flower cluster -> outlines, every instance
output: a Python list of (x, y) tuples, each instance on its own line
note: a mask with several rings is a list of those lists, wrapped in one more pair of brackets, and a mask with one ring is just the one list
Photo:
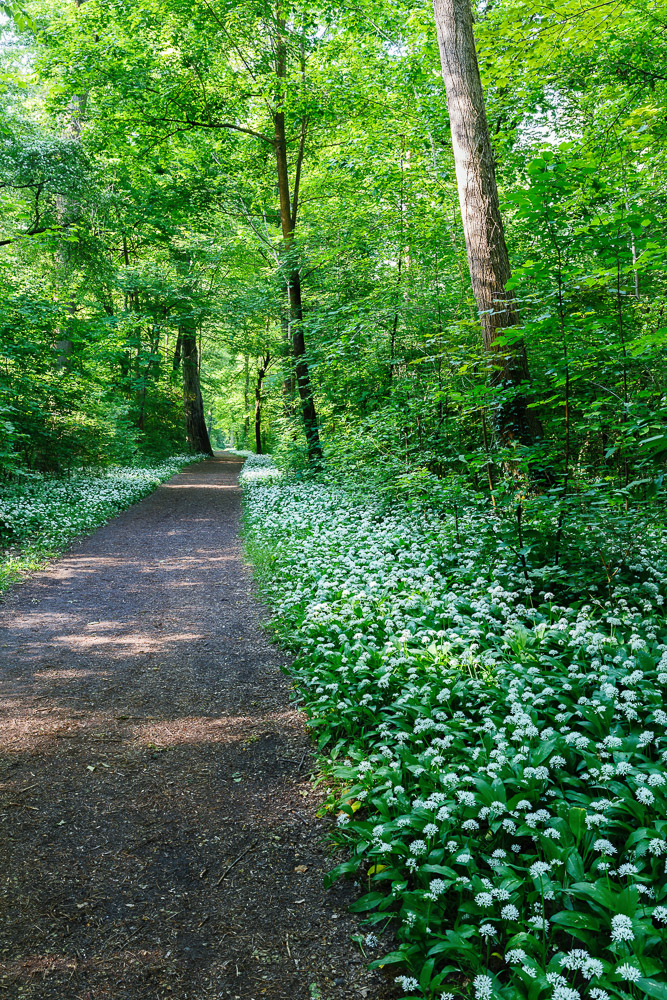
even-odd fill
[(273, 480), (279, 478), (280, 474), (279, 470), (277, 469), (271, 456), (259, 454), (252, 454), (246, 461), (243, 466), (239, 479), (242, 485), (247, 486)]
[(399, 964), (409, 971), (398, 980), (415, 996), (589, 998), (625, 997), (628, 981), (644, 995), (663, 996), (667, 911), (667, 713), (662, 709), (667, 681), (667, 633), (663, 610), (667, 579), (664, 538), (648, 525), (635, 561), (636, 584), (619, 587), (612, 602), (558, 604), (502, 552), (495, 558), (486, 543), (493, 517), (459, 495), (453, 516), (388, 512), (359, 486), (296, 482), (251, 459), (244, 474), (247, 541), (254, 552), (262, 551), (261, 567), (279, 635), (297, 653), (292, 672), (320, 747), (334, 747), (329, 768), (343, 787), (335, 836), (349, 855), (331, 876), (354, 875), (370, 890), (352, 906), (377, 930), (393, 915), (397, 946), (376, 965)]

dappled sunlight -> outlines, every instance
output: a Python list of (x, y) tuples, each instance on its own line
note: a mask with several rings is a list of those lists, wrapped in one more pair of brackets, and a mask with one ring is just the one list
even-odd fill
[(132, 731), (135, 738), (148, 741), (158, 746), (170, 746), (207, 743), (209, 744), (242, 742), (251, 738), (257, 739), (259, 735), (268, 736), (278, 736), (289, 731), (294, 727), (295, 712), (286, 710), (282, 712), (269, 712), (261, 715), (225, 716), (214, 718), (197, 716), (171, 719), (158, 722), (151, 721), (145, 725), (133, 725)]
[(168, 482), (162, 484), (161, 489), (180, 490), (188, 490), (195, 489), (199, 492), (218, 491), (222, 490), (226, 491), (233, 490), (238, 490), (239, 488), (236, 483), (228, 484), (211, 484), (201, 485), (199, 482), (187, 483)]
[[(144, 719), (108, 711), (81, 712), (73, 722), (66, 707), (39, 708), (39, 703), (28, 712), (18, 697), (0, 700), (0, 713), (5, 721), (0, 723), (0, 749), (8, 749), (18, 741), (28, 740), (34, 736), (61, 735), (63, 731), (71, 731), (93, 739), (112, 734), (117, 743), (129, 746), (139, 743), (149, 743), (153, 746), (202, 745), (229, 744), (247, 741), (255, 741), (262, 736), (280, 737), (292, 732), (297, 714), (292, 708), (279, 711), (266, 710), (244, 715), (203, 715), (148, 717)], [(51, 670), (34, 674), (39, 681), (63, 680), (75, 682), (86, 676), (96, 676), (93, 671), (77, 670)], [(113, 674), (106, 670), (98, 675), (109, 679)], [(40, 752), (44, 752), (44, 742), (40, 740)], [(31, 753), (27, 743), (23, 749)], [(147, 669), (159, 671), (159, 666)]]
[(97, 678), (113, 676), (109, 670), (104, 671), (81, 668), (69, 669), (61, 669), (49, 668), (48, 670), (42, 671), (36, 671), (34, 674), (35, 679), (47, 682), (69, 680), (78, 682), (86, 678), (90, 678), (95, 677)]
[[(279, 657), (262, 636), (236, 534), (238, 491), (160, 490), (115, 527), (94, 536), (25, 586), (0, 611), (6, 633), (0, 652), (4, 698), (0, 702), (0, 834), (0, 862), (6, 872), (0, 940), (0, 986), (29, 1000), (129, 1000), (189, 996), (196, 1000), (239, 996), (245, 999), (299, 994), (301, 956), (318, 953), (311, 965), (322, 966), (320, 933), (333, 906), (321, 891), (326, 866), (314, 807), (319, 798), (308, 780), (308, 743), (298, 711), (289, 704), (289, 683), (278, 670)], [(351, 928), (336, 920), (335, 929), (348, 952)], [(217, 478), (230, 474), (213, 466), (207, 473)]]
[(158, 652), (171, 647), (178, 642), (189, 643), (204, 638), (204, 634), (190, 633), (170, 633), (163, 638), (157, 637), (152, 633), (128, 632), (121, 635), (117, 633), (110, 635), (77, 635), (74, 641), (71, 635), (56, 636), (51, 641), (62, 646), (68, 646), (75, 645), (78, 650), (92, 649), (99, 646), (127, 647), (128, 651), (141, 652)]
[(0, 712), (8, 718), (0, 726), (0, 750), (5, 753), (16, 752), (33, 754), (36, 745), (31, 742), (39, 738), (39, 748), (43, 749), (44, 737), (59, 737), (66, 733), (78, 733), (84, 724), (78, 721), (72, 722), (64, 711), (35, 709), (33, 714), (24, 714), (17, 718), (15, 713), (19, 707), (17, 703), (3, 703), (0, 707)]

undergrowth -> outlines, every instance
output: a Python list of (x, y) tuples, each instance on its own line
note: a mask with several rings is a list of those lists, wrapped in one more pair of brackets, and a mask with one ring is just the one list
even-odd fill
[(436, 504), (412, 496), (412, 510), (380, 478), (301, 481), (279, 475), (266, 458), (250, 458), (244, 468), (246, 536), (251, 556), (261, 559), (261, 580), (274, 611), (275, 630), (296, 656), (291, 669), (311, 725), (339, 783), (337, 841), (348, 855), (330, 877), (353, 877), (367, 889), (351, 909), (365, 915), (369, 930), (364, 945), (377, 948), (374, 966), (396, 966), (397, 979), (408, 997), (549, 1000), (667, 997), (665, 962), (667, 930), (666, 826), (667, 714), (662, 707), (667, 679), (667, 558), (663, 525), (598, 496), (562, 513), (547, 499), (508, 498), (494, 509), (464, 488), (441, 485)]

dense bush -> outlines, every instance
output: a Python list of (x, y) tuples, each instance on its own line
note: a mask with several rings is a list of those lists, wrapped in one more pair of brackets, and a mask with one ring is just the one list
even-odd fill
[[(440, 509), (393, 507), (361, 481), (297, 483), (251, 457), (244, 470), (247, 540), (270, 589), (277, 631), (296, 653), (293, 674), (321, 749), (326, 747), (340, 791), (337, 838), (350, 855), (332, 876), (353, 875), (369, 889), (352, 908), (365, 915), (385, 952), (389, 920), (396, 942), (375, 964), (396, 964), (400, 983), (410, 996), (590, 999), (667, 996), (664, 962), (667, 925), (666, 713), (662, 707), (667, 679), (667, 631), (664, 614), (667, 574), (663, 527), (635, 517), (633, 540), (621, 554), (612, 511), (590, 512), (585, 532), (572, 531), (568, 544), (573, 566), (580, 546), (583, 565), (573, 582), (558, 576), (559, 602), (545, 583), (548, 567), (527, 568), (522, 553), (503, 542), (504, 518), (460, 489), (440, 498)], [(622, 567), (608, 588), (585, 592), (584, 575), (597, 546)]]
[(11, 294), (7, 263), (0, 260), (0, 273), (8, 285), (0, 299), (0, 473), (11, 475), (23, 469), (57, 473), (83, 466), (91, 468), (132, 464), (139, 456), (148, 461), (164, 460), (185, 447), (181, 393), (171, 367), (161, 355), (147, 353), (135, 329), (134, 338), (128, 343), (126, 326), (129, 322), (95, 319), (74, 321), (63, 307), (59, 310), (35, 294)]

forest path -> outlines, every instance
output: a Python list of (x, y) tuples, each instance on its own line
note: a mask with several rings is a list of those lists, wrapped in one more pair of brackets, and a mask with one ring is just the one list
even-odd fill
[(0, 613), (3, 632), (0, 641), (0, 984), (6, 997), (38, 1000), (212, 1000), (218, 998), (288, 1000), (388, 997), (394, 991), (370, 973), (349, 935), (358, 929), (344, 909), (353, 896), (348, 886), (324, 892), (321, 875), (332, 865), (322, 841), (323, 827), (315, 814), (319, 801), (307, 778), (311, 749), (301, 716), (289, 704), (290, 683), (279, 670), (280, 655), (259, 630), (261, 615), (239, 544), (239, 464), (222, 456), (187, 468), (5, 597)]

